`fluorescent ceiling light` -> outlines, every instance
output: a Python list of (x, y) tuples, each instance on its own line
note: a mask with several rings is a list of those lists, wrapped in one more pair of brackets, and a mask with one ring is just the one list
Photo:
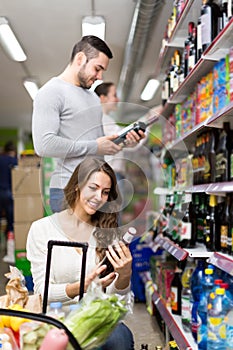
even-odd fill
[(4, 17), (0, 17), (0, 42), (2, 46), (6, 52), (13, 60), (21, 62), (22, 61), (26, 61), (27, 57), (19, 43), (15, 35), (9, 25), (8, 20)]
[(39, 89), (39, 88), (37, 84), (34, 80), (29, 79), (25, 79), (23, 83), (25, 88), (29, 94), (32, 99), (33, 101), (35, 97)]
[(102, 39), (103, 40), (105, 40), (105, 19), (101, 16), (87, 16), (82, 19), (82, 36), (90, 35), (94, 35)]
[(160, 82), (156, 79), (150, 79), (147, 83), (140, 97), (142, 99), (140, 100), (148, 101), (152, 99), (160, 84)]

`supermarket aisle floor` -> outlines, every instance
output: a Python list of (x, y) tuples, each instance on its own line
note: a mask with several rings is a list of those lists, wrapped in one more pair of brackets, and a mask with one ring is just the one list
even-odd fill
[[(155, 318), (150, 316), (146, 309), (146, 305), (143, 303), (135, 303), (134, 305), (133, 314), (128, 315), (125, 320), (126, 323), (132, 331), (134, 335), (135, 343), (135, 350), (140, 350), (142, 343), (148, 344), (148, 349), (150, 350), (155, 349), (155, 345), (164, 345), (164, 339), (157, 322)], [(4, 255), (5, 255), (2, 249), (0, 252), (0, 295), (5, 294), (5, 287), (7, 280), (4, 274), (9, 272), (9, 265), (1, 260)]]

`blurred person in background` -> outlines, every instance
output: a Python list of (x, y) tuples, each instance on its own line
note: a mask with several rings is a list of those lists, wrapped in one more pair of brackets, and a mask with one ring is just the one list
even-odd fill
[[(14, 224), (14, 205), (12, 191), (12, 177), (11, 172), (13, 167), (17, 166), (18, 163), (16, 147), (12, 141), (9, 141), (4, 145), (3, 152), (0, 156), (0, 211), (1, 219), (4, 215), (7, 223), (6, 227), (5, 234), (6, 239), (9, 239), (11, 234), (13, 240)], [(3, 261), (8, 262), (14, 262), (13, 252), (10, 252), (7, 244), (7, 253), (3, 260)]]
[[(112, 112), (116, 111), (118, 106), (119, 98), (118, 98), (115, 84), (112, 82), (103, 82), (96, 87), (94, 91), (99, 96), (102, 107), (103, 113), (103, 120), (102, 118), (104, 133), (106, 135), (111, 135), (112, 133), (116, 134), (120, 134), (123, 128), (119, 125), (112, 115)], [(130, 144), (126, 149), (122, 149), (121, 151), (114, 155), (106, 155), (105, 159), (111, 166), (116, 174), (117, 182), (122, 199), (122, 211), (126, 205), (125, 197), (126, 185), (125, 181), (126, 177), (126, 167), (127, 157), (125, 154), (125, 150), (129, 151), (130, 150), (135, 152), (146, 141), (144, 132), (139, 131), (140, 135), (140, 139), (135, 142)], [(145, 139), (141, 142), (138, 142), (142, 139)], [(121, 214), (120, 219), (121, 221)]]

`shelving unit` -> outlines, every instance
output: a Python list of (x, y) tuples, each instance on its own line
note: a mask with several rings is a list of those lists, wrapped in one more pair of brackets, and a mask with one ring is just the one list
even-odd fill
[[(184, 331), (182, 326), (180, 317), (172, 314), (162, 298), (161, 298), (156, 289), (156, 285), (152, 284), (153, 292), (152, 296), (152, 300), (157, 309), (163, 318), (167, 327), (168, 327), (169, 331), (173, 337), (179, 347), (180, 350), (196, 350), (198, 349), (196, 344), (193, 339), (191, 334)], [(146, 272), (142, 272), (141, 277), (144, 283), (151, 282), (151, 278), (150, 273)]]
[[(164, 118), (168, 118), (172, 113), (177, 103), (182, 103), (193, 91), (196, 84), (200, 81), (202, 77), (209, 73), (216, 63), (218, 61), (227, 54), (230, 47), (233, 46), (233, 17), (206, 50), (200, 59), (173, 95), (171, 95), (165, 104), (161, 113)], [(188, 22), (192, 21), (196, 23), (200, 13), (202, 0), (187, 0), (183, 10), (169, 39), (163, 50), (161, 50), (160, 57), (156, 67), (156, 74), (157, 78), (163, 80), (170, 60), (175, 49), (184, 48), (184, 42), (187, 37)], [(153, 242), (153, 250), (159, 247), (164, 249), (179, 261), (185, 260), (188, 256), (196, 258), (205, 258), (210, 263), (233, 276), (233, 257), (220, 253), (207, 251), (203, 245), (199, 245), (194, 249), (183, 249), (163, 235), (158, 235)], [(224, 122), (230, 122), (232, 130), (233, 128), (233, 101), (209, 118), (195, 126), (191, 131), (189, 131), (166, 146), (165, 156), (169, 152), (170, 156), (175, 156), (186, 150), (186, 155), (192, 149), (198, 134), (210, 128), (222, 128)], [(180, 317), (172, 315), (157, 290), (154, 284), (153, 289), (152, 299), (157, 309), (162, 316), (171, 334), (175, 339), (180, 350), (198, 349), (191, 335), (184, 332)], [(173, 188), (155, 188), (154, 193), (160, 195), (172, 194), (175, 191), (181, 191), (189, 193), (199, 193), (204, 192), (209, 194), (224, 195), (229, 192), (233, 192), (233, 182), (223, 182), (221, 183), (212, 183)], [(142, 278), (145, 283), (149, 281), (152, 283), (150, 273), (143, 273)]]

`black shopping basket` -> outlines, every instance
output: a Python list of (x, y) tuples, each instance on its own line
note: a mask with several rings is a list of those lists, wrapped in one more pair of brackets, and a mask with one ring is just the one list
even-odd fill
[(80, 281), (80, 289), (79, 300), (81, 300), (83, 296), (84, 292), (86, 262), (86, 260), (88, 245), (87, 243), (71, 242), (63, 241), (59, 241), (49, 240), (48, 243), (48, 248), (46, 268), (45, 279), (44, 297), (43, 298), (42, 313), (37, 314), (37, 313), (28, 312), (15, 310), (7, 309), (0, 308), (0, 315), (4, 315), (16, 317), (20, 317), (49, 324), (54, 326), (59, 329), (63, 329), (66, 333), (69, 339), (69, 343), (73, 346), (73, 349), (78, 350), (82, 350), (77, 340), (69, 330), (63, 323), (56, 319), (47, 315), (46, 315), (48, 296), (48, 292), (50, 271), (52, 254), (52, 250), (53, 246), (76, 247), (81, 248), (83, 252), (82, 259), (82, 263)]

